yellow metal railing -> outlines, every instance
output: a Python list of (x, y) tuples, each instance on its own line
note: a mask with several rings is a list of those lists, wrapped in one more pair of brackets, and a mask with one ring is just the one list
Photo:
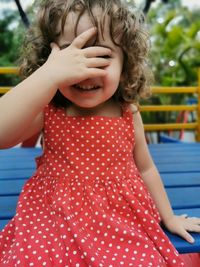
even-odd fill
[[(0, 74), (13, 74), (18, 75), (18, 68), (16, 67), (0, 67)], [(9, 91), (11, 88), (10, 86), (0, 86), (0, 94), (3, 94)]]
[(200, 68), (198, 71), (198, 86), (190, 87), (152, 87), (152, 93), (155, 94), (196, 94), (197, 96), (197, 104), (189, 105), (145, 105), (140, 107), (141, 112), (147, 112), (180, 111), (196, 111), (197, 113), (197, 119), (195, 122), (179, 123), (154, 124), (146, 124), (144, 125), (145, 131), (150, 131), (179, 130), (186, 129), (190, 130), (194, 130), (196, 134), (196, 140), (200, 142)]
[[(189, 123), (177, 123), (155, 124), (146, 124), (144, 125), (145, 131), (149, 131), (180, 130), (185, 129), (194, 130), (196, 133), (196, 140), (200, 142), (200, 68), (198, 71), (198, 86), (191, 87), (152, 87), (152, 93), (155, 94), (196, 94), (197, 96), (197, 104), (191, 105), (145, 105), (140, 107), (140, 111), (143, 112), (147, 112), (180, 111), (196, 111), (197, 113), (197, 121)], [(0, 67), (0, 74), (13, 74), (17, 75), (18, 73), (18, 68), (14, 67)], [(7, 86), (8, 87), (0, 86), (0, 94), (4, 94), (5, 93), (11, 89), (11, 87)]]
[(18, 74), (18, 68), (16, 67), (0, 67), (0, 74)]

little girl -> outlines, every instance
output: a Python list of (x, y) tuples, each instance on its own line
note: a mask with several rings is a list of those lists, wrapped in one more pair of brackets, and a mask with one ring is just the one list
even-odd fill
[(21, 71), (27, 78), (0, 99), (0, 148), (10, 147), (30, 137), (39, 131), (43, 130), (43, 155), (37, 159), (37, 170), (25, 185), (19, 199), (16, 215), (0, 234), (0, 266), (14, 267), (43, 266), (54, 267), (81, 266), (104, 267), (119, 266), (150, 267), (195, 266), (194, 260), (198, 260), (198, 255), (193, 255), (194, 259), (188, 255), (182, 256), (177, 253), (160, 226), (161, 221), (170, 231), (179, 235), (191, 243), (194, 241), (187, 230), (200, 232), (200, 219), (174, 215), (157, 170), (150, 156), (145, 140), (142, 121), (135, 105), (130, 105), (148, 90), (147, 67), (145, 63), (148, 50), (148, 41), (142, 14), (132, 13), (117, 0), (47, 0), (42, 2), (38, 15), (37, 25), (31, 30)]

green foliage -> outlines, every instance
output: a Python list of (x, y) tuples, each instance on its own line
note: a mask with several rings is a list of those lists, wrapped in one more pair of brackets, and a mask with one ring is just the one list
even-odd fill
[[(0, 66), (16, 66), (19, 57), (21, 45), (25, 30), (24, 26), (21, 24), (18, 12), (10, 11), (11, 10), (6, 10), (2, 15), (0, 21), (0, 54)], [(17, 78), (12, 75), (1, 75), (0, 78), (0, 84), (4, 86), (9, 85), (15, 85), (18, 80)]]
[(0, 33), (1, 31), (0, 40), (0, 52), (1, 50), (0, 58), (0, 62), (1, 66), (15, 65), (16, 63), (15, 62), (17, 58), (17, 52), (19, 48), (21, 42), (20, 37), (20, 28), (16, 29), (18, 30), (12, 28), (13, 24), (18, 22), (16, 22), (17, 16), (17, 14), (12, 12), (5, 12), (4, 16), (0, 21)]
[[(181, 6), (181, 1), (170, 1), (170, 3), (166, 5), (159, 5), (155, 8), (150, 10), (147, 20), (150, 26), (150, 32), (152, 45), (150, 59), (151, 57), (152, 67), (155, 77), (155, 83), (164, 86), (189, 86), (196, 85), (198, 81), (197, 74), (197, 67), (200, 67), (200, 29), (199, 10), (190, 10), (186, 7)], [(191, 95), (165, 95), (153, 96), (150, 101), (153, 103), (158, 102), (161, 104), (185, 104), (188, 99), (192, 97)], [(174, 122), (178, 116), (178, 112), (164, 112), (157, 115), (156, 122)], [(150, 121), (147, 114), (143, 114), (143, 118), (145, 122), (149, 121), (152, 122), (152, 118), (156, 116), (156, 114), (151, 114)]]
[[(200, 22), (199, 17), (200, 9), (189, 10), (187, 7), (182, 6), (181, 0), (169, 0), (167, 4), (161, 2), (156, 5), (152, 5), (150, 10), (147, 15), (147, 22), (151, 38), (151, 46), (150, 61), (155, 77), (156, 84), (166, 86), (193, 85), (197, 83), (197, 69), (200, 65)], [(124, 0), (130, 7), (134, 6), (134, 1), (140, 6), (144, 6), (144, 1)], [(159, 1), (153, 1), (157, 3)]]
[(158, 5), (158, 7), (151, 9), (148, 15), (148, 22), (150, 25), (151, 43), (152, 41), (151, 58), (152, 66), (155, 76), (155, 83), (166, 86), (178, 85), (176, 86), (185, 85), (193, 85), (197, 83), (197, 67), (200, 66), (200, 30), (199, 10), (190, 10), (187, 8), (181, 6), (180, 1), (172, 1), (167, 5)]
[[(155, 78), (155, 84), (163, 86), (191, 86), (197, 84), (197, 68), (200, 67), (200, 22), (199, 17), (200, 9), (190, 10), (188, 8), (181, 5), (181, 0), (170, 0), (168, 4), (161, 3), (157, 5), (153, 5), (147, 15), (147, 23), (149, 28), (151, 43), (150, 62)], [(192, 95), (171, 95), (167, 94), (165, 95), (154, 95), (147, 101), (142, 101), (141, 103), (168, 105), (166, 104), (185, 104), (187, 100)], [(154, 123), (169, 122), (174, 122), (178, 116), (177, 112), (169, 113), (171, 112), (163, 112), (157, 113), (151, 112), (147, 112), (142, 114), (144, 122)], [(126, 0), (129, 5), (133, 5), (134, 0)]]

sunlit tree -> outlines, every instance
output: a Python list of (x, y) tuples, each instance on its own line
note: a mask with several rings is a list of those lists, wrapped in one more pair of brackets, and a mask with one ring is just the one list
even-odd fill
[(169, 1), (168, 5), (163, 6), (159, 5), (155, 8), (150, 10), (148, 17), (148, 21), (150, 25), (150, 31), (152, 43), (151, 48), (151, 55), (152, 67), (156, 76), (156, 83), (164, 85), (193, 85), (197, 80), (197, 74), (196, 67), (200, 66), (200, 29), (199, 10), (189, 10), (188, 8), (181, 5), (181, 1)]

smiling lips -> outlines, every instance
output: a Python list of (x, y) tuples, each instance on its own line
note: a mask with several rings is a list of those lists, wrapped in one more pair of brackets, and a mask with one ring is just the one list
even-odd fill
[(82, 91), (93, 91), (101, 88), (101, 86), (97, 85), (81, 85), (77, 84), (73, 86), (74, 88), (79, 90)]

